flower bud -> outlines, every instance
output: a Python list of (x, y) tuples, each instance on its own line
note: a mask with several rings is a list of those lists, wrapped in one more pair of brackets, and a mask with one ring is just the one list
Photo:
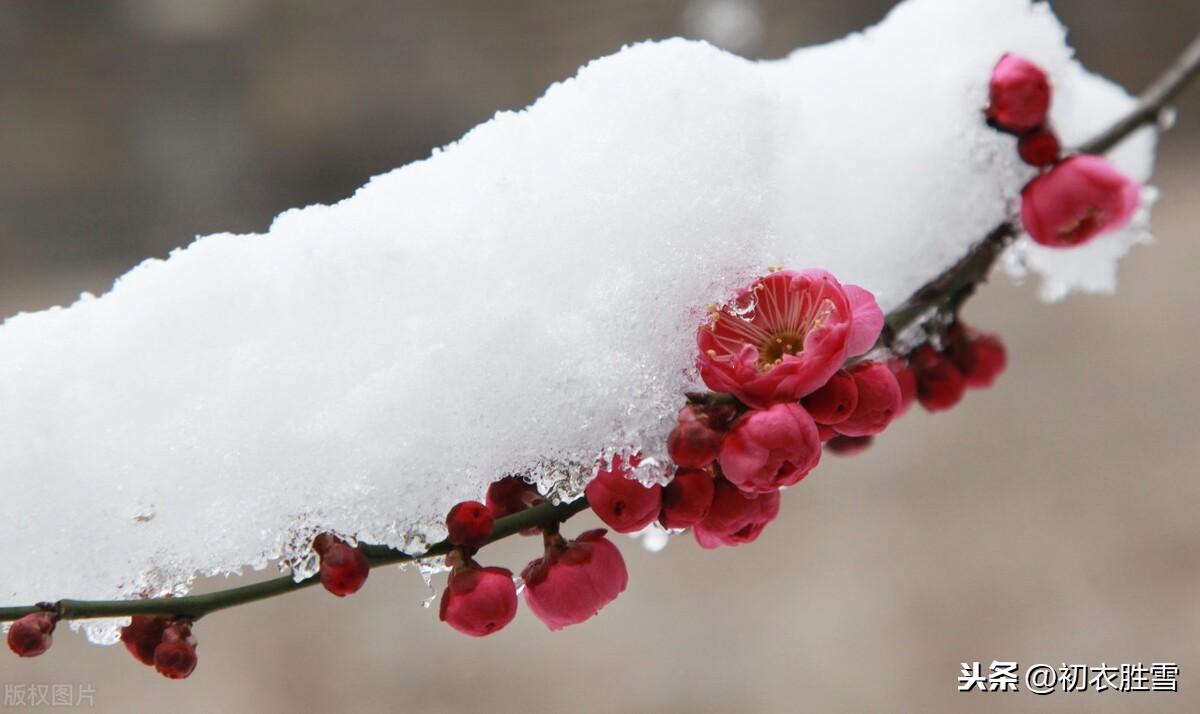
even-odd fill
[(667, 444), (670, 457), (676, 465), (685, 468), (705, 468), (715, 461), (725, 433), (710, 426), (708, 418), (702, 414), (695, 417), (695, 407), (685, 407), (680, 413), (679, 422), (669, 435)]
[(354, 547), (328, 534), (323, 534), (314, 541), (314, 548), (320, 556), (320, 579), (326, 590), (335, 595), (341, 597), (357, 592), (364, 584), (369, 574), (370, 567), (368, 559), (360, 546)]
[(36, 657), (46, 652), (52, 644), (52, 637), (58, 618), (54, 613), (43, 611), (25, 615), (12, 623), (7, 634), (7, 643), (12, 652), (21, 657)]
[(1045, 127), (1042, 127), (1020, 136), (1017, 147), (1020, 158), (1026, 163), (1032, 166), (1039, 167), (1049, 166), (1058, 159), (1061, 149), (1058, 138), (1053, 131)]
[(918, 400), (927, 411), (934, 412), (948, 409), (960, 401), (965, 390), (965, 381), (961, 373), (951, 360), (927, 344), (921, 346), (913, 353), (910, 362), (916, 376)]
[(482, 637), (498, 631), (508, 625), (515, 617), (517, 609), (517, 595), (511, 571), (498, 567), (468, 567), (451, 571), (441, 602), (439, 617), (461, 633), (476, 637)]
[(531, 611), (552, 630), (580, 623), (592, 617), (626, 589), (628, 576), (624, 561), (617, 547), (604, 537), (604, 529), (586, 531), (573, 541), (549, 545), (543, 557), (531, 562), (522, 573), (525, 583), (524, 598)]
[(707, 515), (713, 499), (714, 489), (714, 481), (711, 473), (706, 470), (692, 469), (680, 469), (662, 490), (662, 505), (658, 520), (665, 528), (674, 529), (688, 528), (699, 522)]
[(641, 460), (635, 456), (630, 458), (627, 465), (620, 455), (615, 455), (608, 469), (601, 469), (585, 489), (585, 494), (592, 509), (603, 522), (619, 533), (637, 532), (648, 526), (658, 516), (661, 506), (662, 487), (656, 484), (648, 487), (628, 476)]
[(476, 501), (465, 501), (457, 504), (448, 512), (447, 519), (448, 539), (453, 545), (471, 548), (478, 548), (488, 543), (494, 526), (494, 520), (491, 512), (484, 504)]
[(150, 666), (154, 665), (155, 650), (162, 641), (164, 632), (170, 621), (166, 616), (139, 616), (133, 616), (130, 624), (122, 628), (120, 637), (123, 644), (133, 657), (143, 664)]
[(829, 425), (839, 424), (850, 417), (858, 403), (858, 391), (854, 378), (843, 368), (836, 373), (821, 387), (801, 400), (802, 404), (818, 424)]
[(1021, 222), (1034, 241), (1048, 247), (1070, 247), (1084, 244), (1099, 234), (1121, 228), (1129, 222), (1140, 202), (1140, 186), (1100, 156), (1076, 155), (1067, 159), (1030, 181), (1022, 191)]
[(749, 411), (738, 420), (722, 445), (719, 463), (725, 478), (740, 489), (749, 493), (764, 493), (797, 483), (817, 465), (822, 450), (817, 426), (806, 410), (797, 403), (788, 402), (775, 404), (766, 409)]
[(901, 389), (895, 376), (887, 364), (867, 360), (851, 367), (850, 373), (857, 387), (858, 398), (856, 408), (849, 418), (833, 427), (842, 435), (857, 437), (868, 436), (882, 432), (900, 411), (902, 400)]
[(752, 542), (757, 539), (766, 525), (777, 517), (779, 511), (780, 495), (778, 491), (753, 494), (746, 494), (724, 478), (715, 479), (713, 502), (705, 518), (693, 528), (694, 536), (701, 547), (710, 549), (725, 545), (734, 546)]
[(545, 501), (534, 486), (518, 476), (508, 476), (491, 483), (487, 491), (485, 501), (495, 520), (521, 511)]
[(1051, 87), (1045, 72), (1031, 61), (1013, 54), (1004, 54), (994, 68), (989, 87), (989, 106), (986, 112), (987, 118), (996, 128), (1017, 133), (1023, 133), (1033, 129), (1046, 121), (1051, 99)]
[(997, 335), (980, 332), (957, 321), (948, 329), (945, 352), (962, 374), (967, 388), (980, 388), (989, 387), (1006, 366), (1007, 362), (1006, 350), (1002, 341)]
[(169, 625), (164, 629), (162, 642), (156, 647), (154, 654), (154, 666), (159, 673), (170, 679), (185, 679), (194, 671), (197, 664), (196, 644), (188, 623), (176, 622)]

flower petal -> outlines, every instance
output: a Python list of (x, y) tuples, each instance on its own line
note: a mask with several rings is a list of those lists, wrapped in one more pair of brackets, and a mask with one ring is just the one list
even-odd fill
[(843, 288), (850, 303), (852, 312), (852, 321), (850, 337), (847, 343), (847, 356), (856, 356), (869, 350), (878, 339), (884, 325), (884, 316), (873, 294), (869, 291), (857, 285), (845, 284)]

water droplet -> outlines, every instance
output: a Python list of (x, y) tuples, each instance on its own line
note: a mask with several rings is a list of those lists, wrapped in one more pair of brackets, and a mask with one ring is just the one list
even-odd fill
[(640, 533), (640, 541), (645, 550), (656, 553), (660, 552), (666, 547), (670, 539), (670, 534), (655, 523)]

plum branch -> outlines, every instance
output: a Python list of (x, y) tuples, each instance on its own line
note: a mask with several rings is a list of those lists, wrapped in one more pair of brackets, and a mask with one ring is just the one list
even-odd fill
[[(68, 620), (148, 615), (161, 615), (194, 620), (223, 609), (287, 594), (321, 582), (317, 574), (298, 581), (288, 574), (269, 580), (199, 595), (128, 600), (79, 600), (69, 599), (24, 606), (0, 607), (0, 622), (16, 620), (28, 614), (49, 610)], [(888, 315), (879, 346), (890, 347), (903, 331), (934, 311), (955, 311), (987, 277), (998, 258), (1019, 233), (1016, 223), (1009, 219), (994, 228), (958, 261), (916, 291), (905, 303)], [(1074, 149), (1079, 153), (1102, 153), (1111, 149), (1142, 126), (1156, 122), (1169, 103), (1200, 70), (1200, 36), (1195, 37), (1173, 63), (1142, 93), (1135, 108), (1100, 134)], [(564, 504), (544, 503), (496, 520), (488, 544), (534, 527), (552, 528), (589, 507), (585, 497)], [(409, 554), (386, 546), (363, 545), (371, 566), (410, 562), (447, 554), (455, 547), (447, 541), (439, 542), (420, 554)], [(688, 394), (690, 400), (708, 402), (734, 400), (733, 396), (716, 393)]]
[[(145, 615), (166, 615), (196, 620), (212, 612), (293, 592), (320, 583), (317, 574), (296, 582), (289, 574), (261, 582), (199, 595), (128, 600), (91, 601), (66, 599), (53, 603), (40, 603), (36, 605), (0, 608), (0, 621), (15, 620), (27, 614), (47, 609), (57, 611), (64, 620)], [(569, 503), (560, 504), (544, 503), (496, 520), (489, 543), (508, 537), (528, 528), (564, 522), (588, 507), (583, 497)], [(416, 561), (449, 553), (455, 547), (445, 539), (419, 554), (410, 554), (384, 546), (363, 544), (371, 567)]]
[[(1015, 221), (1010, 219), (997, 226), (957, 262), (916, 291), (905, 303), (888, 315), (885, 330), (881, 338), (881, 346), (891, 346), (896, 336), (922, 317), (938, 309), (956, 310), (987, 277), (995, 263), (1004, 250), (1020, 233)], [(1099, 134), (1075, 148), (1072, 153), (1091, 154), (1105, 153), (1145, 125), (1156, 123), (1169, 104), (1200, 71), (1200, 35), (1196, 35), (1180, 54), (1139, 97), (1134, 108)]]

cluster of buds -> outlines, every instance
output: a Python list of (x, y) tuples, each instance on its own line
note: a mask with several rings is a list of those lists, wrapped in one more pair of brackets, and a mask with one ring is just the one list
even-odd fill
[(945, 332), (942, 349), (937, 349), (930, 343), (923, 344), (908, 355), (907, 364), (895, 359), (893, 365), (902, 382), (911, 386), (906, 389), (906, 407), (915, 399), (929, 412), (943, 411), (957, 405), (968, 388), (988, 388), (1007, 365), (1007, 353), (999, 336), (979, 332), (956, 321)]
[[(162, 675), (171, 679), (186, 679), (197, 666), (196, 642), (191, 632), (191, 621), (186, 618), (175, 618), (164, 616), (133, 616), (130, 624), (122, 628), (120, 638), (129, 652), (141, 663), (153, 667)], [(55, 607), (43, 604), (40, 611), (23, 616), (12, 624), (7, 635), (7, 643), (14, 653), (22, 657), (35, 657), (44, 654), (51, 646), (53, 633), (62, 614)]]
[(370, 565), (361, 544), (353, 547), (344, 541), (329, 533), (322, 533), (315, 538), (312, 544), (313, 549), (320, 558), (319, 575), (321, 583), (326, 590), (340, 598), (357, 592), (365, 583), (369, 575)]
[(154, 667), (160, 674), (171, 679), (182, 679), (188, 677), (194, 670), (197, 664), (196, 643), (191, 631), (191, 621), (163, 616), (133, 616), (131, 624), (121, 629), (121, 641), (133, 657), (143, 664)]
[(1090, 155), (1073, 155), (1064, 158), (1059, 140), (1049, 121), (1052, 88), (1045, 71), (1033, 62), (1013, 54), (1005, 54), (994, 68), (989, 87), (989, 105), (986, 110), (987, 120), (994, 128), (1018, 136), (1017, 151), (1022, 160), (1042, 171), (1022, 189), (1021, 221), (1029, 235), (1039, 244), (1057, 248), (1078, 246), (1103, 233), (1126, 226), (1139, 204), (1141, 188), (1104, 158)]
[(866, 358), (846, 364), (873, 348), (883, 326), (883, 316), (872, 294), (861, 287), (840, 284), (833, 275), (821, 270), (789, 271), (779, 270), (754, 281), (725, 306), (713, 308), (697, 335), (699, 372), (706, 385), (720, 395), (699, 396), (679, 412), (677, 425), (668, 438), (668, 450), (676, 472), (666, 486), (645, 486), (629, 478), (617, 460), (588, 486), (589, 503), (604, 522), (619, 532), (639, 530), (655, 520), (668, 529), (691, 528), (698, 543), (706, 549), (754, 542), (779, 512), (781, 490), (796, 485), (818, 465), (824, 448), (838, 449), (839, 439), (862, 440), (882, 431), (900, 411), (901, 388), (887, 364)]
[[(496, 518), (511, 515), (545, 501), (533, 486), (516, 477), (509, 477), (491, 484), (484, 503), (470, 501), (456, 504), (447, 515), (448, 540), (455, 548), (447, 558), (451, 571), (441, 600), (440, 619), (459, 631), (472, 636), (485, 636), (501, 630), (516, 617), (518, 597), (512, 572), (505, 568), (479, 565), (474, 557), (478, 549), (490, 541)], [(617, 547), (606, 537), (604, 530), (590, 530), (571, 540), (561, 537), (556, 524), (546, 524), (527, 531), (543, 533), (544, 550), (542, 555), (528, 564), (522, 572), (524, 600), (531, 611), (552, 630), (580, 623), (592, 617), (625, 590), (628, 577), (624, 561)], [(631, 503), (635, 510), (641, 506)]]

